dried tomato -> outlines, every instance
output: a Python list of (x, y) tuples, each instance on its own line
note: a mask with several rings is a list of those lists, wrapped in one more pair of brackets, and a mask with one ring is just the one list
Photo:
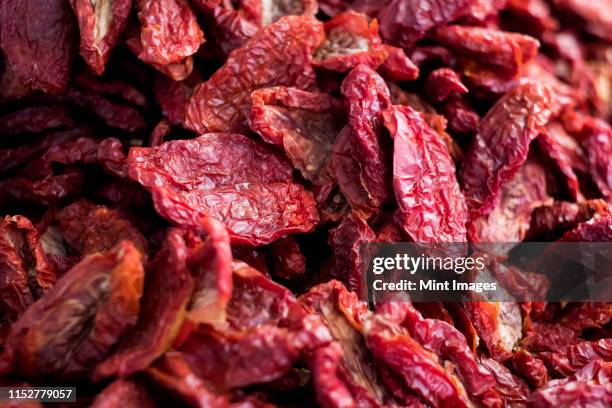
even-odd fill
[(220, 324), (224, 322), (226, 313), (226, 308), (232, 292), (232, 271), (231, 267), (232, 257), (228, 232), (222, 223), (212, 218), (208, 217), (202, 220), (202, 227), (205, 234), (204, 240), (193, 245), (192, 252), (187, 261), (194, 279), (194, 289), (187, 310), (187, 318), (193, 322), (198, 323)]
[(488, 65), (492, 65), (508, 71), (515, 75), (519, 73), (522, 67), (534, 58), (538, 52), (539, 42), (534, 38), (524, 35), (477, 27), (470, 27), (453, 25), (438, 28), (432, 33), (432, 38), (455, 51)]
[(456, 96), (452, 96), (444, 102), (441, 108), (441, 112), (448, 121), (448, 128), (450, 132), (458, 136), (471, 135), (475, 133), (481, 119), (479, 115), (475, 110), (473, 106), (463, 98)]
[(529, 388), (525, 382), (511, 373), (509, 369), (494, 359), (481, 356), (480, 361), (481, 366), (493, 375), (497, 383), (495, 388), (502, 397), (504, 401), (504, 406), (524, 406), (529, 394)]
[(316, 286), (298, 299), (310, 310), (319, 314), (329, 329), (335, 341), (327, 345), (315, 349), (309, 359), (314, 381), (316, 385), (317, 399), (324, 407), (341, 406), (357, 406), (380, 407), (390, 400), (390, 396), (374, 366), (361, 332), (361, 326), (368, 313), (366, 304), (359, 301), (354, 293), (348, 291), (340, 282), (333, 280), (327, 283)]
[(384, 77), (396, 82), (407, 81), (411, 81), (417, 79), (419, 75), (419, 69), (406, 54), (403, 49), (384, 44), (383, 45), (388, 55), (384, 63), (379, 67), (379, 71)]
[(117, 45), (119, 38), (127, 22), (130, 11), (132, 7), (132, 0), (122, 0), (118, 1), (106, 0), (92, 3), (86, 0), (69, 0), (78, 20), (80, 33), (80, 52), (85, 61), (93, 72), (98, 75), (103, 73), (111, 52), (113, 48)]
[(362, 268), (364, 260), (364, 255), (362, 252), (362, 245), (375, 241), (376, 235), (368, 225), (365, 219), (356, 212), (352, 212), (343, 218), (338, 226), (331, 230), (329, 234), (329, 243), (333, 250), (335, 259), (333, 271), (331, 273), (332, 276), (340, 280), (352, 291), (357, 291), (363, 288), (363, 280), (364, 274)]
[(0, 5), (0, 44), (4, 57), (4, 71), (0, 80), (0, 99), (20, 98), (38, 90), (56, 95), (64, 90), (70, 77), (75, 40), (74, 35), (74, 26), (68, 2), (63, 0), (40, 0), (28, 3), (27, 7), (19, 0), (7, 0)]
[(304, 275), (306, 271), (306, 259), (297, 242), (292, 236), (286, 236), (288, 237), (281, 238), (270, 244), (269, 248), (272, 265), (271, 269), (274, 276), (286, 279), (293, 279)]
[(67, 127), (70, 128), (75, 125), (74, 120), (66, 109), (60, 106), (48, 105), (50, 106), (35, 106), (26, 108), (0, 117), (0, 134), (6, 136), (24, 133), (38, 133), (48, 130)]
[(445, 100), (454, 93), (464, 93), (468, 92), (468, 88), (464, 85), (456, 72), (447, 68), (441, 68), (431, 72), (427, 78), (425, 86), (426, 88), (426, 93), (429, 99), (434, 103), (439, 103)]
[(223, 395), (218, 395), (209, 390), (204, 381), (197, 376), (187, 362), (182, 353), (170, 351), (166, 353), (158, 362), (147, 370), (147, 374), (152, 380), (172, 393), (191, 405), (195, 406), (210, 407), (219, 407), (224, 408), (230, 406), (228, 397)]
[(350, 70), (358, 65), (362, 64), (374, 69), (381, 65), (387, 58), (388, 54), (378, 34), (378, 24), (376, 20), (368, 21), (365, 15), (351, 11), (337, 15), (325, 24), (326, 40), (315, 50), (313, 63), (317, 66), (334, 71), (344, 72)]
[(547, 87), (531, 82), (519, 86), (499, 100), (481, 121), (478, 132), (465, 159), (462, 171), (462, 181), (463, 189), (470, 212), (474, 215), (483, 215), (491, 211), (503, 184), (514, 176), (526, 159), (530, 143), (550, 119), (554, 107), (550, 92)]
[(408, 1), (402, 0), (391, 0), (381, 9), (378, 15), (383, 39), (394, 45), (407, 49), (412, 48), (417, 41), (425, 36), (428, 31), (436, 26), (451, 22), (467, 12), (469, 6), (476, 2), (472, 0), (454, 0), (442, 3), (431, 0)]
[(513, 302), (465, 302), (463, 306), (474, 326), (480, 338), (484, 343), (491, 357), (498, 361), (504, 361), (510, 358), (512, 350), (522, 337), (522, 321), (520, 309), (517, 303)]
[(204, 37), (191, 8), (186, 0), (135, 0), (141, 25), (140, 39), (142, 48), (138, 56), (144, 62), (161, 65), (180, 63), (195, 53), (204, 41)]
[(157, 406), (154, 399), (149, 393), (145, 385), (135, 380), (123, 379), (118, 379), (109, 384), (94, 400), (91, 405), (92, 408), (115, 408), (119, 407), (134, 408), (153, 408)]
[(592, 177), (603, 196), (608, 199), (612, 199), (612, 162), (609, 160), (612, 155), (612, 129), (610, 125), (600, 120), (587, 120), (582, 131), (584, 138), (582, 144), (586, 152), (589, 165), (589, 170)]
[(386, 161), (388, 154), (382, 146), (382, 139), (381, 124), (376, 115), (383, 110), (391, 106), (389, 91), (383, 79), (374, 71), (363, 64), (353, 69), (344, 80), (342, 86), (342, 91), (347, 101), (349, 120), (348, 126), (342, 130), (333, 147), (331, 162), (332, 172), (342, 192), (354, 209), (369, 212), (375, 211), (390, 198), (389, 177)]
[(532, 211), (529, 229), (526, 238), (533, 240), (554, 240), (564, 233), (576, 227), (579, 223), (587, 221), (602, 214), (610, 211), (606, 202), (602, 200), (588, 200), (578, 204), (562, 201), (556, 201), (549, 205), (545, 205), (536, 208)]
[(546, 170), (543, 165), (534, 159), (528, 159), (520, 168), (516, 174), (504, 184), (500, 192), (495, 199), (494, 206), (487, 215), (472, 217), (467, 224), (468, 236), (471, 242), (518, 242), (523, 240), (529, 231), (533, 210), (549, 201), (550, 197), (547, 192)]
[[(367, 345), (375, 360), (397, 376), (400, 383), (416, 392), (424, 399), (434, 406), (441, 406), (466, 407), (470, 405), (469, 399), (457, 378), (447, 372), (438, 362), (434, 354), (425, 349), (415, 340), (411, 337), (405, 329), (401, 329), (394, 321), (388, 321), (383, 314), (376, 316), (364, 327)], [(428, 384), (435, 384), (435, 387), (429, 387)]]
[(322, 42), (324, 37), (322, 24), (311, 17), (282, 17), (278, 22), (269, 25), (259, 31), (240, 48), (230, 55), (223, 66), (213, 74), (211, 78), (196, 87), (188, 105), (185, 126), (198, 133), (213, 132), (229, 132), (240, 131), (246, 128), (241, 110), (242, 105), (248, 100), (252, 91), (261, 88), (280, 85), (291, 86), (306, 90), (314, 88), (314, 73), (310, 65), (314, 49)]
[(144, 273), (141, 261), (142, 254), (128, 241), (122, 241), (113, 250), (106, 253), (89, 255), (64, 275), (49, 292), (30, 307), (12, 327), (6, 345), (4, 358), (8, 360), (15, 371), (27, 377), (38, 378), (53, 375), (59, 378), (73, 378), (87, 374), (103, 359), (125, 331), (136, 323), (139, 310), (139, 301), (142, 291)]
[(396, 106), (383, 112), (385, 125), (394, 139), (393, 174), (393, 185), (399, 208), (398, 221), (406, 233), (416, 242), (466, 242), (465, 224), (467, 217), (467, 208), (455, 176), (455, 167), (443, 141), (426, 123), (421, 114), (406, 106)]
[(572, 242), (612, 242), (612, 214), (608, 212), (599, 216), (579, 224), (573, 229), (567, 232), (561, 237), (561, 241)]
[(187, 261), (189, 250), (182, 231), (174, 229), (168, 232), (162, 247), (148, 267), (141, 304), (141, 311), (136, 325), (126, 334), (110, 357), (96, 367), (94, 378), (103, 378), (111, 375), (128, 376), (137, 371), (143, 370), (170, 347), (181, 326), (193, 289), (194, 280), (188, 268)]
[(455, 365), (458, 375), (471, 397), (485, 406), (502, 406), (502, 399), (494, 388), (496, 383), (494, 377), (479, 365), (474, 355), (469, 348), (464, 337), (456, 328), (444, 321), (433, 319), (426, 319), (408, 302), (391, 301), (382, 305), (377, 311), (407, 328), (411, 336), (424, 347), (442, 358), (451, 362)]
[(512, 365), (515, 371), (527, 381), (531, 387), (536, 388), (542, 387), (545, 384), (550, 380), (547, 369), (542, 361), (523, 349), (520, 349), (512, 354)]
[(161, 107), (163, 115), (174, 125), (179, 125), (184, 122), (188, 102), (196, 82), (200, 80), (198, 73), (194, 71), (184, 81), (177, 81), (162, 75), (158, 75), (155, 79), (153, 86), (156, 100)]
[(339, 131), (335, 118), (340, 114), (340, 103), (329, 95), (321, 93), (312, 93), (294, 88), (278, 87), (255, 90), (251, 95), (251, 105), (248, 121), (252, 130), (256, 132), (267, 142), (282, 147), (295, 168), (299, 170), (305, 178), (316, 184), (322, 184), (329, 181), (326, 165), (327, 165), (332, 145)]
[(39, 233), (28, 219), (22, 216), (6, 216), (0, 225), (0, 270), (2, 274), (2, 284), (0, 288), (2, 295), (1, 309), (2, 313), (2, 324), (9, 324), (17, 319), (26, 309), (30, 305), (53, 286), (56, 280), (57, 269), (47, 254)]
[(160, 214), (181, 225), (200, 228), (202, 215), (209, 215), (224, 221), (234, 242), (258, 245), (265, 244), (290, 233), (310, 231), (319, 219), (311, 193), (291, 180), (291, 166), (273, 151), (241, 135), (220, 133), (205, 135), (193, 140), (173, 141), (154, 148), (131, 148), (128, 159), (130, 176), (152, 191), (156, 208)]
[(62, 209), (56, 216), (59, 228), (64, 238), (71, 247), (80, 254), (84, 255), (107, 251), (113, 248), (122, 240), (130, 240), (136, 248), (140, 250), (143, 255), (147, 255), (147, 241), (138, 230), (130, 221), (125, 219), (116, 211), (101, 205), (96, 205), (86, 200), (82, 199)]
[(240, 12), (249, 20), (255, 23), (257, 26), (262, 27), (277, 21), (282, 17), (291, 15), (302, 16), (314, 16), (317, 11), (317, 0), (275, 0), (271, 1), (257, 0), (240, 0)]

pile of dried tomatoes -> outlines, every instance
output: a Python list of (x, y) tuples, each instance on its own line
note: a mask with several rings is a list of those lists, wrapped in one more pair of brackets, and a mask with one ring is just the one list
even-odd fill
[[(360, 279), (360, 245), (371, 242), (430, 242), (612, 241), (612, 0), (159, 0), (1, 0), (0, 5), (0, 369), (2, 386), (77, 385), (78, 405), (101, 407), (197, 406), (202, 407), (393, 407), (612, 406), (612, 308), (610, 303), (430, 303), (390, 302), (370, 306), (355, 295)], [(538, 282), (538, 271), (512, 270), (507, 282)]]

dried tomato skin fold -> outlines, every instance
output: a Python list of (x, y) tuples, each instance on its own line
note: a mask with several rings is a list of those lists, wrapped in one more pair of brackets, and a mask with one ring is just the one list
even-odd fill
[(556, 108), (550, 90), (545, 86), (532, 82), (517, 87), (499, 100), (481, 121), (478, 132), (466, 157), (461, 173), (462, 185), (470, 213), (474, 215), (483, 215), (489, 212), (502, 185), (515, 174), (527, 157), (529, 146), (549, 120)]
[[(313, 90), (315, 83), (315, 76), (311, 66), (312, 54), (315, 48), (323, 41), (324, 35), (322, 24), (310, 17), (287, 16), (261, 29), (240, 48), (231, 53), (224, 65), (207, 81), (196, 87), (187, 108), (185, 127), (198, 133), (215, 132), (239, 132), (245, 129), (246, 124), (240, 108), (248, 99), (251, 91), (261, 88), (280, 85), (296, 87), (305, 90)], [(274, 69), (257, 71), (268, 66)]]
[[(139, 300), (142, 293), (144, 276), (141, 254), (130, 241), (122, 241), (111, 251), (86, 257), (63, 276), (49, 293), (30, 307), (12, 327), (3, 357), (8, 360), (15, 371), (32, 378), (43, 378), (49, 375), (55, 375), (67, 379), (89, 374), (95, 365), (103, 359), (125, 330), (135, 324), (139, 311)], [(93, 324), (87, 325), (88, 319), (93, 319)]]
[(393, 186), (399, 207), (398, 222), (415, 242), (463, 242), (467, 241), (465, 226), (467, 218), (467, 209), (463, 195), (456, 180), (454, 164), (440, 136), (429, 127), (421, 114), (408, 107), (395, 107), (383, 112), (384, 123), (394, 140), (393, 173)]
[(155, 148), (131, 148), (128, 159), (130, 177), (151, 190), (157, 211), (162, 215), (180, 225), (202, 230), (202, 219), (206, 216), (211, 216), (224, 222), (234, 243), (257, 245), (267, 244), (287, 234), (310, 231), (318, 221), (318, 215), (312, 194), (291, 178), (292, 168), (288, 162), (271, 149), (242, 135), (232, 134), (208, 134), (192, 140), (172, 141)]

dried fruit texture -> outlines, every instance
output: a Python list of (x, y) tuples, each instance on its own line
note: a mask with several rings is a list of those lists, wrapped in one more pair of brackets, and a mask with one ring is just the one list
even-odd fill
[(459, 136), (470, 135), (476, 133), (478, 125), (481, 119), (479, 114), (475, 110), (473, 106), (463, 98), (454, 96), (444, 102), (443, 106), (441, 108), (441, 112), (448, 121), (448, 130), (454, 134)]
[(535, 58), (539, 47), (539, 42), (535, 39), (525, 35), (478, 27), (470, 27), (454, 25), (437, 28), (432, 34), (432, 38), (460, 54), (475, 59), (484, 64), (494, 66), (507, 71), (514, 76), (521, 72), (522, 67)]
[(178, 348), (181, 356), (197, 377), (201, 378), (217, 392), (270, 381), (279, 378), (291, 368), (302, 352), (318, 346), (330, 340), (330, 335), (317, 316), (307, 313), (287, 289), (275, 283), (256, 270), (243, 263), (235, 263), (233, 268), (234, 288), (227, 310), (227, 328), (214, 328), (202, 324), (182, 342)]
[(496, 360), (502, 362), (510, 358), (514, 347), (522, 337), (522, 319), (520, 309), (518, 304), (514, 302), (465, 302), (463, 306), (475, 328), (480, 338), (484, 343), (491, 357)]
[(584, 198), (580, 190), (578, 177), (572, 167), (570, 159), (567, 155), (564, 147), (559, 144), (555, 138), (547, 133), (543, 133), (538, 137), (537, 142), (540, 149), (548, 156), (547, 158), (551, 163), (560, 180), (561, 187), (570, 199), (574, 201), (582, 201)]
[(591, 120), (586, 123), (582, 133), (584, 137), (582, 144), (586, 152), (590, 173), (602, 195), (610, 201), (612, 198), (612, 160), (609, 159), (612, 157), (612, 129), (609, 124), (599, 120)]
[(193, 253), (187, 261), (194, 278), (194, 289), (188, 307), (187, 318), (194, 323), (221, 324), (225, 321), (226, 313), (226, 308), (232, 292), (232, 270), (231, 266), (232, 256), (228, 232), (222, 223), (210, 217), (205, 217), (201, 223), (205, 236), (204, 241), (194, 246)]
[(86, 200), (82, 199), (62, 209), (56, 216), (56, 220), (64, 239), (74, 250), (82, 256), (95, 253), (102, 253), (112, 249), (123, 240), (129, 240), (143, 255), (147, 255), (147, 241), (135, 226), (128, 220), (122, 217), (120, 213), (102, 205), (96, 205)]
[(343, 129), (334, 144), (331, 161), (332, 172), (343, 194), (354, 209), (366, 213), (376, 212), (383, 203), (389, 200), (390, 196), (389, 180), (390, 176), (386, 163), (388, 155), (382, 146), (381, 124), (377, 116), (381, 111), (391, 106), (389, 91), (384, 81), (376, 72), (364, 65), (360, 65), (353, 69), (342, 82), (342, 92), (345, 98), (348, 109), (348, 126)]
[(416, 242), (466, 242), (465, 223), (467, 219), (467, 208), (455, 175), (455, 166), (440, 136), (429, 127), (425, 121), (423, 115), (406, 106), (396, 106), (383, 112), (384, 122), (394, 140), (393, 173), (393, 187), (399, 208), (398, 222), (409, 236)]
[(581, 223), (573, 229), (567, 232), (562, 236), (561, 241), (572, 242), (612, 242), (612, 214), (607, 213), (600, 216)]
[(413, 47), (417, 41), (424, 37), (430, 29), (453, 21), (468, 11), (468, 7), (476, 1), (470, 0), (454, 0), (443, 3), (431, 0), (408, 1), (404, 0), (390, 0), (379, 12), (378, 16), (382, 38), (392, 44), (402, 48), (409, 49)]
[(47, 106), (38, 106), (28, 107), (0, 117), (0, 133), (4, 136), (16, 135), (24, 133), (38, 133), (52, 129), (63, 128), (70, 128), (75, 125), (74, 121), (67, 110), (60, 106), (51, 105)]
[(502, 406), (502, 398), (495, 389), (496, 381), (490, 373), (479, 365), (474, 355), (467, 345), (465, 338), (461, 332), (445, 321), (434, 319), (426, 319), (408, 302), (391, 301), (379, 306), (377, 313), (386, 315), (387, 319), (397, 322), (407, 329), (411, 336), (425, 348), (439, 356), (443, 360), (451, 362), (455, 367), (459, 378), (472, 399), (477, 401), (484, 406)]
[(286, 236), (288, 237), (281, 238), (270, 244), (269, 248), (272, 265), (271, 269), (274, 276), (289, 280), (303, 276), (306, 272), (306, 258), (296, 240), (291, 236)]
[(132, 5), (132, 0), (105, 0), (94, 2), (86, 0), (70, 0), (71, 5), (77, 17), (80, 31), (80, 54), (95, 75), (101, 75), (110, 56), (111, 51), (117, 44), (120, 36), (126, 25)]
[(157, 406), (154, 399), (147, 390), (146, 386), (134, 380), (126, 379), (117, 379), (107, 386), (94, 400), (91, 405), (92, 408), (115, 408), (119, 407), (134, 408), (153, 408)]
[(148, 101), (146, 96), (135, 86), (128, 82), (120, 80), (107, 80), (103, 81), (89, 73), (79, 73), (74, 76), (74, 84), (80, 89), (95, 92), (107, 96), (119, 98), (124, 102), (135, 107), (147, 109), (148, 107)]
[(554, 380), (542, 388), (531, 394), (528, 401), (531, 406), (538, 407), (571, 406), (587, 406), (604, 407), (612, 404), (612, 397), (610, 394), (610, 373), (612, 370), (609, 363), (602, 363), (598, 362), (589, 365), (573, 376), (566, 379)]
[(0, 307), (2, 314), (1, 324), (2, 340), (6, 334), (6, 329), (10, 324), (18, 319), (28, 306), (45, 293), (55, 284), (57, 269), (49, 259), (39, 233), (28, 219), (22, 216), (5, 216), (0, 225), (0, 267), (1, 279), (0, 292), (2, 296)]
[(384, 63), (379, 68), (379, 72), (386, 78), (395, 82), (410, 81), (417, 79), (419, 75), (419, 69), (406, 54), (403, 49), (385, 44), (383, 46), (387, 52), (388, 55)]
[(505, 183), (495, 201), (495, 205), (487, 215), (472, 218), (467, 224), (468, 236), (471, 242), (521, 242), (525, 237), (529, 229), (533, 210), (552, 199), (547, 192), (546, 170), (542, 164), (534, 159), (528, 159), (513, 177)]
[(331, 182), (327, 169), (327, 165), (332, 145), (339, 131), (336, 119), (341, 112), (341, 106), (339, 102), (327, 94), (306, 92), (295, 88), (278, 87), (255, 90), (251, 95), (251, 106), (248, 118), (249, 126), (267, 142), (276, 145), (281, 146), (292, 163), (294, 168), (298, 169), (305, 178), (315, 184), (320, 185)]
[(90, 112), (101, 120), (108, 126), (131, 132), (143, 129), (146, 125), (143, 115), (136, 109), (126, 104), (121, 103), (117, 103), (96, 92), (71, 88), (61, 97), (65, 100), (82, 109)]
[(282, 17), (278, 22), (271, 24), (260, 30), (239, 49), (232, 52), (223, 66), (212, 75), (210, 79), (196, 87), (188, 105), (185, 126), (198, 133), (215, 132), (235, 132), (245, 129), (245, 121), (241, 109), (248, 100), (252, 91), (261, 88), (282, 85), (307, 90), (314, 88), (314, 73), (310, 65), (314, 49), (324, 40), (323, 25), (311, 17)]
[(504, 406), (524, 406), (530, 391), (526, 383), (516, 376), (505, 366), (494, 359), (483, 356), (480, 356), (480, 365), (494, 376), (497, 383), (495, 388), (502, 397), (504, 401)]
[(110, 357), (96, 367), (94, 378), (102, 378), (114, 375), (126, 377), (138, 371), (144, 370), (157, 358), (169, 349), (184, 319), (194, 286), (194, 280), (187, 265), (190, 249), (185, 239), (183, 230), (173, 229), (167, 233), (162, 247), (148, 267), (141, 304), (141, 310), (136, 325), (126, 334)]
[(127, 166), (127, 160), (123, 145), (119, 139), (113, 138), (106, 138), (99, 143), (97, 151), (98, 160), (101, 166), (110, 174), (119, 178), (126, 178), (128, 169)]
[(608, 41), (612, 41), (612, 11), (608, 0), (600, 0), (591, 2), (583, 0), (556, 0), (552, 3), (559, 9), (570, 12), (584, 20), (586, 30)]
[[(193, 56), (187, 56), (182, 61), (168, 64), (152, 63), (149, 64), (158, 71), (176, 81), (181, 81), (187, 78), (193, 71)], [(141, 35), (141, 27), (131, 20), (130, 20), (125, 31), (124, 40), (127, 46), (136, 56), (140, 56), (143, 52), (144, 48)]]
[(4, 358), (9, 361), (14, 371), (31, 378), (46, 378), (51, 375), (55, 378), (73, 378), (86, 375), (103, 359), (125, 331), (136, 323), (139, 310), (139, 301), (142, 291), (144, 274), (140, 251), (128, 241), (122, 241), (113, 250), (103, 254), (89, 255), (64, 275), (49, 292), (30, 307), (12, 327), (6, 346)]
[(480, 23), (485, 23), (486, 25), (488, 19), (494, 19), (496, 14), (503, 9), (506, 5), (506, 0), (476, 0), (470, 7), (469, 12), (466, 16), (466, 20), (469, 21), (475, 20)]
[(155, 147), (161, 145), (166, 137), (171, 133), (172, 127), (169, 121), (165, 119), (161, 119), (157, 124), (151, 133), (148, 145), (151, 147)]
[(85, 175), (82, 170), (75, 168), (69, 168), (62, 174), (55, 175), (51, 174), (40, 180), (33, 180), (27, 177), (17, 177), (0, 181), (0, 204), (20, 202), (21, 204), (42, 205), (57, 205), (69, 197), (74, 196), (81, 192), (85, 181)]
[(335, 341), (330, 344), (316, 349), (309, 358), (309, 364), (313, 373), (313, 380), (316, 384), (317, 400), (323, 407), (342, 406), (367, 406), (376, 407), (383, 406), (390, 396), (376, 370), (361, 333), (362, 321), (368, 314), (367, 305), (357, 299), (355, 293), (349, 291), (338, 281), (332, 280), (327, 283), (316, 286), (300, 297), (300, 301), (308, 310), (321, 316)]
[(429, 99), (433, 103), (439, 103), (445, 100), (455, 93), (467, 93), (468, 91), (467, 87), (462, 83), (458, 74), (451, 69), (445, 68), (441, 68), (431, 72), (427, 78), (425, 86), (426, 88), (426, 93)]
[(155, 79), (153, 87), (156, 100), (161, 107), (163, 115), (174, 125), (180, 125), (184, 123), (188, 101), (195, 86), (201, 79), (198, 73), (194, 71), (184, 81), (176, 81), (166, 76), (158, 75)]
[(325, 24), (326, 40), (315, 50), (313, 63), (317, 66), (330, 70), (341, 72), (346, 72), (358, 65), (362, 64), (375, 69), (385, 61), (388, 55), (385, 47), (384, 47), (378, 34), (378, 24), (376, 20), (368, 21), (366, 15), (350, 11), (337, 15)]
[[(431, 405), (437, 406), (469, 407), (470, 403), (469, 399), (459, 380), (443, 368), (434, 354), (424, 348), (394, 321), (388, 320), (384, 314), (378, 314), (364, 326), (366, 342), (370, 351), (377, 362), (395, 375), (398, 383), (414, 391)], [(435, 383), (435, 387), (427, 386)]]
[(47, 93), (55, 94), (64, 91), (69, 79), (75, 42), (71, 12), (68, 2), (63, 0), (41, 0), (31, 1), (25, 4), (17, 0), (13, 1), (8, 0), (0, 4), (0, 45), (4, 58), (4, 70), (0, 83), (0, 99), (9, 99), (22, 97), (38, 90)]
[(587, 221), (602, 214), (612, 211), (604, 200), (588, 200), (578, 204), (564, 201), (556, 201), (551, 204), (538, 207), (532, 211), (530, 225), (527, 236), (528, 239), (542, 241), (549, 241), (558, 239), (564, 233), (576, 227), (579, 223)]
[(362, 269), (365, 255), (362, 251), (362, 245), (376, 241), (376, 235), (368, 225), (365, 219), (357, 212), (352, 212), (343, 218), (339, 225), (330, 231), (329, 236), (329, 243), (333, 250), (335, 259), (333, 271), (331, 273), (335, 278), (341, 280), (350, 290), (359, 292), (364, 286), (363, 278), (364, 274)]
[(168, 142), (156, 148), (131, 148), (128, 159), (130, 177), (151, 190), (157, 211), (165, 217), (180, 225), (202, 230), (202, 217), (208, 215), (224, 222), (234, 242), (255, 245), (267, 244), (287, 234), (310, 231), (319, 220), (311, 193), (291, 180), (292, 167), (273, 151), (239, 134), (206, 134), (196, 139)]
[(530, 143), (539, 133), (549, 120), (553, 112), (554, 105), (548, 88), (530, 81), (517, 87), (498, 101), (481, 121), (478, 132), (464, 161), (461, 180), (466, 200), (472, 217), (485, 215), (491, 211), (503, 184), (513, 177), (527, 158)]
[(570, 305), (564, 313), (559, 319), (559, 324), (573, 330), (577, 335), (581, 335), (582, 331), (589, 328), (600, 328), (608, 323), (612, 318), (612, 305), (608, 302), (584, 302)]
[(548, 372), (543, 362), (524, 349), (519, 349), (518, 351), (514, 352), (511, 363), (514, 371), (527, 381), (530, 386), (535, 389), (541, 387), (549, 381), (550, 379)]
[(212, 11), (212, 17), (214, 24), (210, 29), (218, 42), (218, 46), (224, 54), (228, 54), (232, 51), (243, 46), (243, 44), (257, 32), (260, 28), (256, 22), (249, 19), (240, 12), (231, 8), (219, 7), (215, 7)]
[(208, 385), (196, 375), (181, 353), (170, 351), (163, 356), (156, 364), (147, 370), (147, 374), (154, 382), (171, 391), (174, 395), (178, 395), (181, 399), (192, 406), (211, 407), (226, 407), (230, 406), (227, 397), (222, 395), (216, 395), (208, 389)]
[(138, 17), (141, 23), (140, 40), (142, 48), (138, 56), (142, 61), (153, 64), (165, 65), (181, 63), (187, 58), (196, 53), (199, 47), (204, 41), (203, 33), (198, 25), (196, 17), (186, 0), (135, 0), (138, 11)]
[(240, 12), (245, 18), (254, 23), (259, 27), (262, 27), (278, 21), (281, 17), (293, 15), (298, 16), (314, 16), (317, 11), (317, 0), (274, 0), (270, 1), (258, 0), (240, 0)]

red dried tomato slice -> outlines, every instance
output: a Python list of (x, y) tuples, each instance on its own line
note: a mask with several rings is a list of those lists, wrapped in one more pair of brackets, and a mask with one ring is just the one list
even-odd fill
[(260, 30), (241, 47), (230, 55), (223, 66), (213, 74), (209, 80), (196, 87), (187, 109), (186, 127), (198, 133), (215, 132), (232, 132), (244, 130), (246, 126), (241, 107), (247, 102), (251, 92), (257, 89), (280, 85), (291, 86), (306, 90), (314, 89), (315, 80), (311, 65), (311, 56), (315, 48), (322, 42), (324, 37), (322, 24), (310, 17), (288, 16)]
[(156, 208), (161, 215), (181, 225), (202, 230), (202, 217), (207, 214), (224, 222), (234, 242), (255, 245), (267, 244), (284, 235), (311, 230), (319, 219), (311, 193), (291, 180), (291, 166), (273, 151), (242, 135), (230, 134), (207, 134), (196, 139), (168, 142), (156, 148), (131, 148), (128, 159), (130, 176), (152, 191)]
[(106, 253), (89, 255), (64, 275), (48, 293), (29, 308), (12, 327), (5, 349), (4, 359), (9, 361), (13, 370), (27, 377), (38, 378), (53, 375), (57, 378), (73, 378), (86, 375), (103, 359), (125, 331), (136, 323), (139, 310), (139, 300), (142, 292), (144, 273), (141, 261), (142, 254), (130, 241), (122, 241), (113, 250)]

